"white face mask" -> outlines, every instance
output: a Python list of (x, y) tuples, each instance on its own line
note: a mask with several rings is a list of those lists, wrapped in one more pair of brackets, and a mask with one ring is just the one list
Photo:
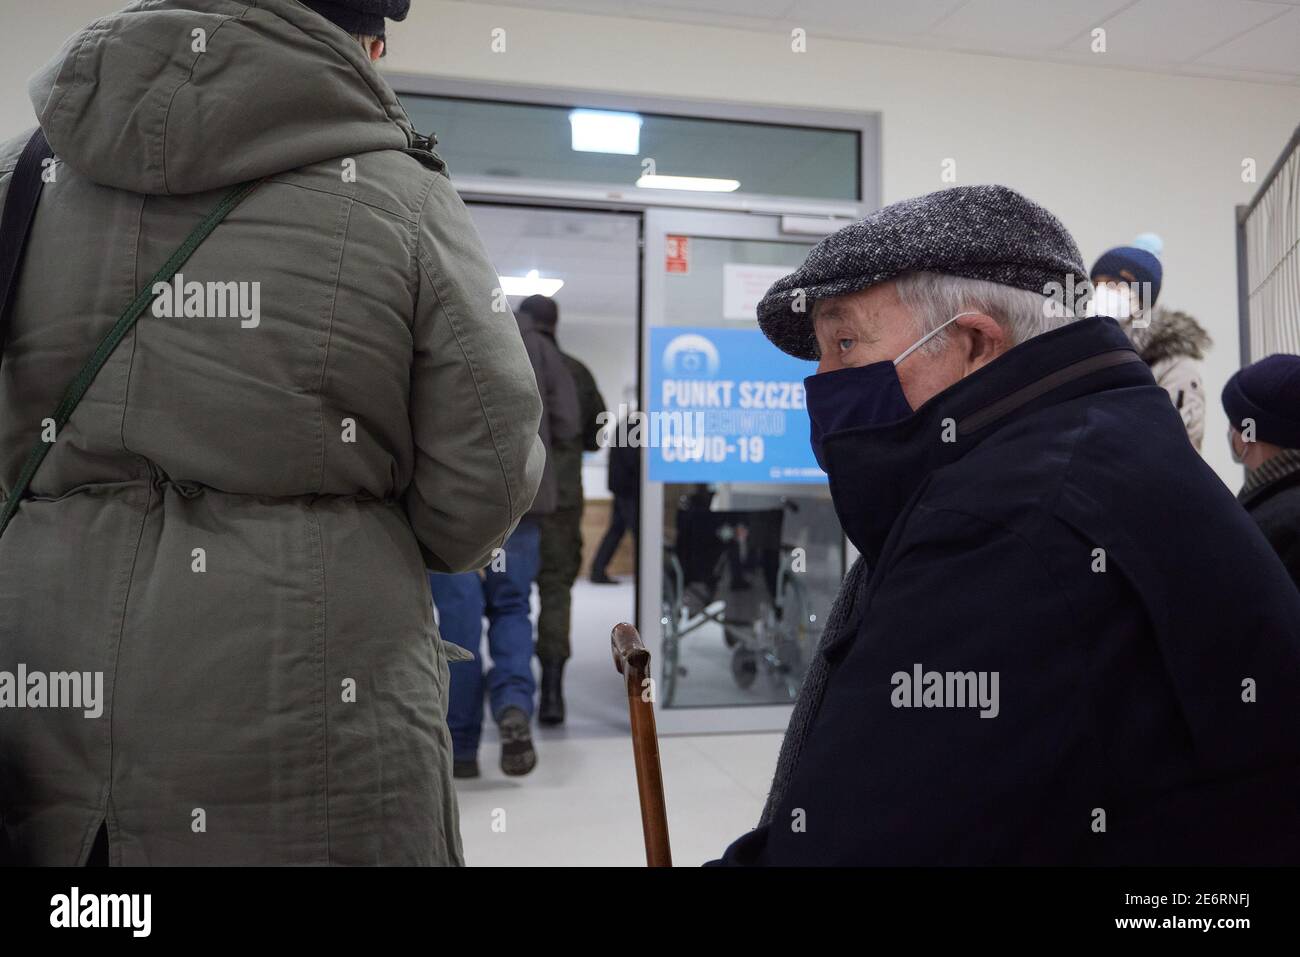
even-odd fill
[(1231, 457), (1235, 464), (1245, 465), (1245, 459), (1248, 449), (1244, 440), (1240, 443), (1242, 451), (1238, 453), (1238, 433), (1229, 425), (1228, 434), (1228, 441)]
[(1132, 318), (1136, 313), (1131, 289), (1127, 285), (1119, 286), (1109, 283), (1096, 285), (1087, 309), (1087, 316), (1108, 316), (1122, 321)]

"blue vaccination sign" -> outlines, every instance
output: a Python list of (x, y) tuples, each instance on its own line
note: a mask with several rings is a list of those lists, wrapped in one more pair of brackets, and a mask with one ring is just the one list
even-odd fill
[(827, 481), (810, 448), (803, 379), (815, 371), (815, 364), (780, 353), (758, 330), (699, 327), (656, 327), (650, 330), (651, 355), (648, 412), (638, 444), (646, 446), (650, 480), (662, 482), (814, 483)]

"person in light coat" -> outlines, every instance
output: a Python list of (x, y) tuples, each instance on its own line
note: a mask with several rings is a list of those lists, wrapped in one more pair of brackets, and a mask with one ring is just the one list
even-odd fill
[(1206, 400), (1200, 367), (1212, 342), (1205, 329), (1188, 313), (1159, 306), (1157, 302), (1162, 285), (1163, 267), (1159, 257), (1164, 245), (1155, 234), (1144, 234), (1131, 245), (1107, 250), (1094, 264), (1090, 277), (1097, 289), (1091, 314), (1104, 314), (1116, 319), (1178, 411), (1193, 446), (1200, 452), (1203, 443)]

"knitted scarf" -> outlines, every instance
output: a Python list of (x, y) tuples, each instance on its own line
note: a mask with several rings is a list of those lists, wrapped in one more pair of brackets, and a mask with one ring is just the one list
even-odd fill
[(1300, 449), (1286, 449), (1263, 463), (1256, 469), (1249, 471), (1238, 497), (1243, 500), (1259, 489), (1300, 470)]
[(759, 824), (769, 824), (784, 795), (795, 770), (804, 743), (821, 703), (829, 674), (829, 662), (822, 652), (848, 628), (855, 625), (854, 612), (865, 586), (867, 571), (865, 561), (860, 557), (850, 569), (832, 606), (820, 641), (806, 674), (784, 737), (773, 781)]

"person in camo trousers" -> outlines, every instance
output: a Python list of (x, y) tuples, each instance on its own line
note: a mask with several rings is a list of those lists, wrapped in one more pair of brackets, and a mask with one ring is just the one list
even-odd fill
[[(541, 725), (562, 725), (565, 715), (562, 687), (563, 667), (570, 656), (571, 590), (581, 567), (582, 555), (581, 521), (583, 512), (582, 461), (583, 451), (597, 451), (600, 428), (597, 417), (607, 409), (590, 369), (571, 355), (560, 353), (576, 388), (583, 427), (579, 434), (568, 438), (553, 437), (551, 450), (556, 482), (556, 509), (541, 520), (540, 568), (537, 579), (540, 601), (536, 652), (542, 668), (538, 720)], [(557, 304), (549, 297), (534, 294), (523, 301), (518, 311), (529, 318), (539, 335), (546, 336), (554, 343), (559, 314)]]
[[(502, 773), (519, 777), (532, 771), (538, 761), (530, 730), (536, 687), (531, 665), (535, 645), (531, 616), (531, 592), (540, 570), (540, 525), (557, 507), (557, 481), (553, 451), (555, 443), (574, 439), (582, 429), (575, 385), (553, 340), (539, 332), (527, 311), (520, 309), (516, 315), (520, 333), (541, 396), (542, 412), (538, 433), (548, 457), (531, 507), (500, 550), (495, 551), (482, 573), (429, 574), (429, 583), (443, 638), (480, 657), (471, 661), (459, 656), (449, 668), (451, 682), (447, 718), (452, 744), (454, 778), (475, 778), (480, 774), (477, 756), (481, 735), (485, 693), (500, 736)], [(492, 667), (485, 671), (481, 655), (483, 617), (488, 619), (487, 641)]]

